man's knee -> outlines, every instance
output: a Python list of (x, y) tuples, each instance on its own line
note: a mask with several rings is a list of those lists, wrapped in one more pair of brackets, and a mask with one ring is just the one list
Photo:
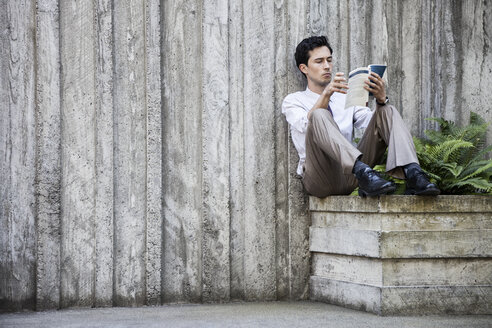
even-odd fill
[(391, 105), (387, 105), (385, 106), (379, 107), (376, 114), (383, 118), (391, 118), (395, 116), (400, 116), (399, 112), (398, 111), (395, 106)]
[(336, 124), (332, 116), (328, 110), (321, 108), (316, 108), (311, 114), (309, 120), (310, 125), (314, 127), (315, 126), (325, 126), (333, 124)]
[(395, 109), (397, 108), (392, 105), (388, 104), (389, 105), (383, 106), (378, 108), (378, 111), (383, 114), (390, 114), (397, 110)]
[(318, 108), (313, 110), (310, 116), (310, 121), (318, 121), (326, 118), (326, 114), (330, 114), (329, 113), (326, 109), (320, 108)]

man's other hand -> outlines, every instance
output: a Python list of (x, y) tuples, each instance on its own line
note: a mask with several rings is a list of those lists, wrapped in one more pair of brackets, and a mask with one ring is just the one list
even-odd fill
[(338, 93), (346, 94), (348, 88), (347, 81), (344, 76), (344, 72), (337, 72), (334, 77), (332, 81), (326, 86), (323, 93), (329, 97), (335, 92), (340, 92)]
[(365, 84), (364, 89), (372, 93), (374, 96), (377, 102), (382, 103), (384, 103), (386, 99), (385, 85), (383, 80), (378, 74), (374, 72), (370, 72), (370, 74), (368, 78), (369, 79), (365, 81)]

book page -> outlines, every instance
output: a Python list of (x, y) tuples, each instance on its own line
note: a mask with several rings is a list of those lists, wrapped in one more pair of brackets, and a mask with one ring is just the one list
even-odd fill
[(366, 106), (369, 98), (369, 92), (364, 89), (365, 82), (368, 78), (369, 73), (367, 66), (362, 68), (358, 68), (354, 70), (349, 73), (348, 87), (346, 101), (345, 105), (345, 109), (354, 106)]

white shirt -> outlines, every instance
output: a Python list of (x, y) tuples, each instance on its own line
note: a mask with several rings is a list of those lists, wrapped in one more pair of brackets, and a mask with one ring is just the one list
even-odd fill
[[(287, 95), (282, 104), (282, 112), (290, 126), (292, 140), (297, 150), (299, 157), (299, 161), (296, 174), (303, 175), (303, 166), (305, 162), (306, 152), (305, 140), (308, 123), (308, 119), (307, 114), (314, 106), (320, 95), (307, 88), (305, 91), (300, 91)], [(368, 107), (362, 107), (356, 106), (344, 109), (346, 94), (335, 93), (331, 96), (329, 104), (332, 111), (334, 119), (338, 126), (343, 136), (352, 143), (354, 126), (359, 129), (367, 127), (373, 113)]]

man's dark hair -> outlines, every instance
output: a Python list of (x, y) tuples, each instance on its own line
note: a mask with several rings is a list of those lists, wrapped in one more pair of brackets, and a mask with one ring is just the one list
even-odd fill
[(309, 57), (309, 51), (319, 47), (326, 46), (330, 51), (332, 55), (333, 53), (332, 49), (325, 36), (313, 36), (304, 39), (300, 42), (296, 48), (295, 56), (296, 64), (299, 69), (299, 64), (303, 64), (307, 65)]

